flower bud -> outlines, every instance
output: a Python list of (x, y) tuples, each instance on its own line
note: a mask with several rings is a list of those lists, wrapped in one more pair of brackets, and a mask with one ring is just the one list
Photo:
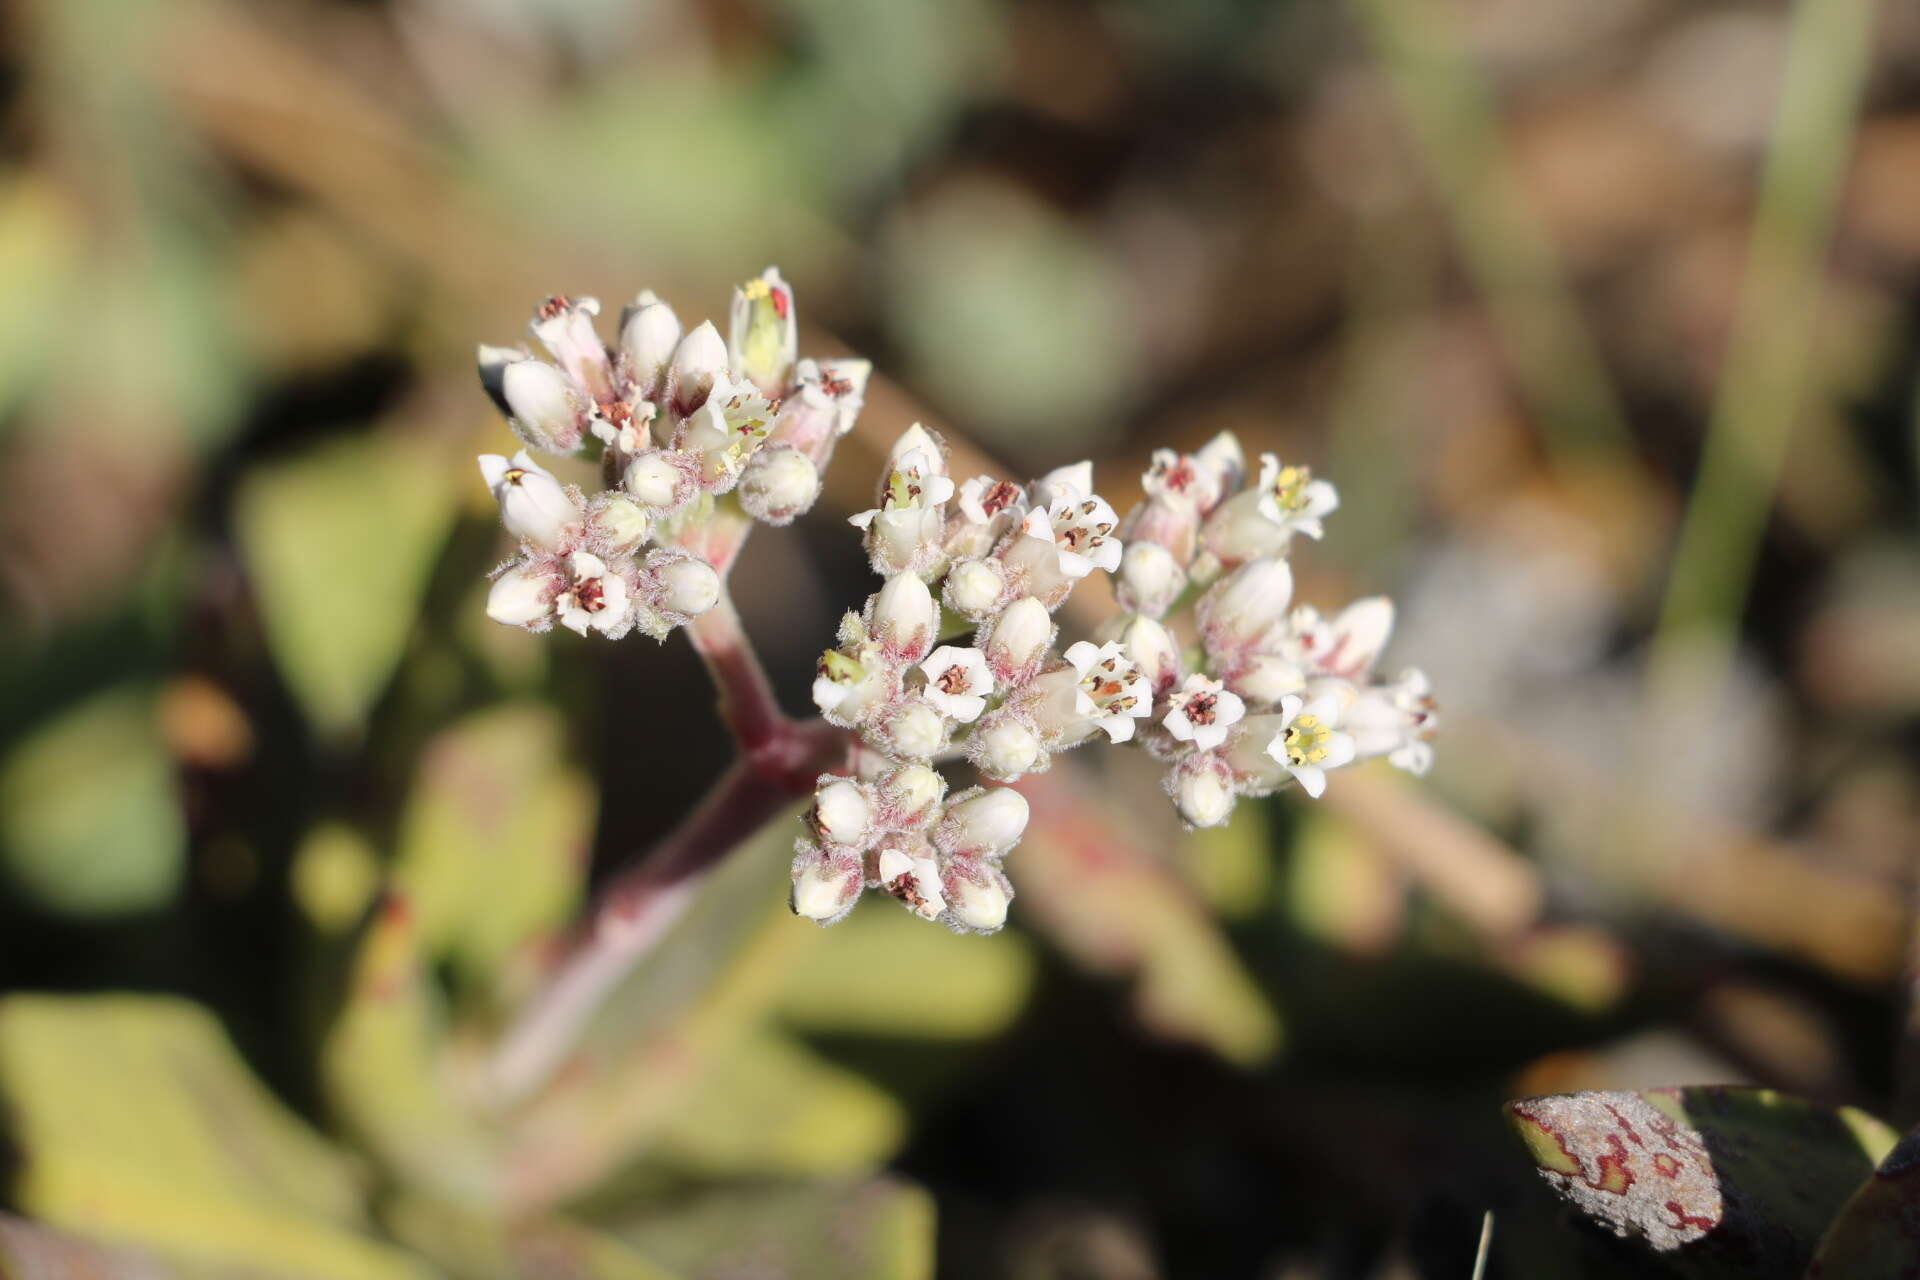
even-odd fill
[(1196, 754), (1180, 762), (1170, 774), (1169, 783), (1176, 809), (1183, 821), (1193, 828), (1207, 828), (1223, 825), (1229, 818), (1236, 802), (1231, 771), (1213, 754)]
[(501, 414), (511, 418), (513, 411), (505, 398), (503, 382), (506, 368), (513, 363), (530, 359), (530, 353), (524, 345), (509, 347), (483, 344), (477, 346), (477, 365), (482, 386)]
[(889, 830), (904, 830), (922, 827), (931, 819), (946, 791), (946, 781), (938, 771), (922, 764), (908, 764), (893, 770), (880, 780), (879, 791), (882, 824)]
[(1292, 528), (1269, 519), (1261, 510), (1261, 494), (1255, 490), (1246, 490), (1221, 503), (1208, 518), (1202, 530), (1203, 543), (1222, 563), (1230, 567), (1259, 557), (1283, 554), (1292, 536)]
[(672, 511), (692, 500), (698, 491), (694, 469), (682, 463), (675, 455), (664, 450), (648, 450), (635, 456), (626, 469), (623, 480), (624, 488), (642, 504), (657, 511)]
[(998, 781), (1011, 781), (1029, 773), (1046, 768), (1048, 753), (1036, 729), (1013, 712), (1001, 712), (979, 721), (968, 742), (968, 758), (981, 772)]
[(773, 526), (783, 526), (811, 507), (819, 495), (821, 484), (818, 468), (804, 454), (789, 446), (775, 446), (759, 450), (748, 460), (737, 490), (743, 508), (756, 519)]
[(870, 598), (868, 630), (880, 643), (888, 658), (905, 666), (924, 659), (932, 646), (938, 622), (938, 611), (927, 584), (914, 573), (898, 573), (888, 579), (880, 591)]
[(552, 616), (554, 598), (563, 585), (555, 573), (537, 571), (525, 565), (516, 565), (494, 579), (490, 589), (486, 609), (488, 618), (505, 625), (528, 626)]
[(796, 915), (828, 925), (844, 917), (856, 903), (864, 883), (863, 867), (857, 858), (831, 855), (802, 841), (792, 867), (791, 908)]
[(1184, 665), (1178, 644), (1165, 626), (1152, 618), (1134, 617), (1120, 634), (1119, 641), (1128, 657), (1149, 682), (1155, 699), (1163, 697), (1184, 678)]
[(1023, 597), (1006, 608), (989, 627), (983, 646), (991, 672), (1001, 687), (1015, 687), (1023, 685), (1037, 673), (1054, 638), (1055, 627), (1046, 607), (1033, 597)]
[(596, 498), (590, 509), (589, 524), (593, 533), (612, 552), (630, 551), (646, 541), (651, 531), (652, 519), (650, 511), (629, 497), (609, 491)]
[[(1230, 431), (1221, 431), (1193, 456), (1194, 464), (1210, 476), (1212, 489), (1217, 496), (1215, 503), (1237, 493), (1245, 483), (1247, 468), (1245, 454), (1236, 436)], [(1203, 516), (1209, 512), (1210, 507), (1202, 511)]]
[(1282, 655), (1273, 653), (1254, 653), (1227, 678), (1227, 685), (1250, 702), (1260, 704), (1274, 704), (1287, 694), (1300, 692), (1306, 685), (1305, 674), (1299, 664)]
[(513, 428), (529, 445), (549, 452), (569, 453), (578, 447), (584, 435), (584, 402), (563, 373), (540, 360), (524, 359), (507, 364), (500, 374), (501, 393), (509, 408)]
[(881, 725), (880, 736), (889, 754), (907, 760), (926, 760), (942, 748), (946, 740), (946, 722), (940, 714), (923, 702), (906, 700), (887, 714)]
[(584, 514), (558, 481), (521, 449), (511, 461), (501, 455), (481, 455), (478, 460), (481, 474), (500, 506), (504, 526), (511, 534), (545, 550), (559, 550), (578, 536)]
[(1155, 618), (1162, 617), (1186, 587), (1186, 574), (1173, 554), (1155, 541), (1133, 541), (1127, 543), (1121, 561), (1116, 588), (1117, 598), (1124, 609)]
[(1260, 559), (1250, 561), (1211, 588), (1195, 607), (1205, 647), (1210, 654), (1224, 654), (1258, 643), (1270, 635), (1286, 616), (1293, 586), (1291, 570), (1284, 560)]
[(981, 620), (999, 605), (1005, 584), (1004, 572), (997, 561), (988, 559), (961, 560), (950, 568), (945, 578), (943, 597), (946, 604), (956, 612), (976, 622)]
[(717, 603), (720, 592), (720, 582), (718, 573), (704, 561), (689, 555), (675, 555), (666, 558), (654, 568), (659, 584), (658, 606), (665, 611), (690, 617), (705, 613)]
[(529, 329), (547, 348), (566, 373), (595, 400), (612, 398), (613, 386), (607, 351), (593, 324), (601, 308), (598, 300), (590, 297), (571, 298), (556, 295), (537, 307)]
[(619, 340), (623, 364), (641, 399), (656, 400), (664, 393), (667, 370), (683, 332), (681, 323), (671, 307), (648, 290), (641, 293), (623, 315)]
[(732, 367), (756, 383), (767, 396), (777, 398), (783, 395), (797, 356), (797, 329), (792, 292), (776, 268), (770, 267), (761, 276), (736, 289), (732, 300), (728, 349)]
[[(964, 870), (956, 869), (945, 880), (950, 920), (966, 929), (982, 933), (994, 933), (1004, 926), (1013, 892), (1004, 874), (990, 866)], [(967, 871), (976, 872), (978, 879), (973, 878)]]
[[(893, 445), (881, 474), (881, 498), (883, 502), (891, 478), (895, 472), (910, 472), (918, 476), (947, 476), (946, 451), (941, 438), (917, 421), (901, 433)], [(940, 500), (951, 494), (953, 490), (949, 482)]]
[(986, 789), (974, 789), (949, 803), (945, 816), (937, 826), (933, 837), (936, 847), (948, 854), (981, 857), (999, 857), (1011, 850), (1020, 840), (1029, 821), (1029, 806), (1024, 796), (1009, 786)]
[(667, 397), (673, 413), (683, 419), (690, 416), (704, 404), (718, 376), (726, 372), (728, 365), (727, 348), (710, 321), (704, 323), (685, 335), (675, 349), (668, 371)]
[(881, 851), (878, 861), (878, 874), (884, 888), (923, 918), (931, 920), (938, 917), (947, 907), (941, 890), (939, 870), (934, 859), (923, 854), (915, 855), (895, 847)]
[(811, 816), (812, 825), (823, 841), (831, 845), (858, 846), (865, 843), (872, 829), (873, 807), (864, 788), (848, 778), (834, 778), (824, 782), (817, 788)]

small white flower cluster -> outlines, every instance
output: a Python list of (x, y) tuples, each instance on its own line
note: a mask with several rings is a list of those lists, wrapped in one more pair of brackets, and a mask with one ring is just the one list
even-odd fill
[[(942, 805), (946, 783), (931, 766), (964, 757), (986, 778), (1004, 783), (1049, 767), (1053, 753), (1096, 739), (1137, 743), (1168, 764), (1167, 786), (1183, 819), (1194, 827), (1223, 824), (1240, 795), (1264, 795), (1291, 781), (1317, 798), (1331, 769), (1378, 755), (1417, 773), (1430, 764), (1435, 708), (1419, 672), (1382, 684), (1371, 673), (1393, 623), (1387, 600), (1364, 599), (1332, 618), (1292, 604), (1292, 575), (1284, 556), (1295, 533), (1317, 538), (1338, 500), (1331, 485), (1265, 454), (1252, 486), (1238, 441), (1225, 433), (1192, 456), (1159, 451), (1144, 479), (1146, 497), (1123, 521), (1093, 490), (1090, 463), (1059, 469), (1025, 487), (983, 475), (955, 486), (939, 438), (916, 424), (893, 447), (874, 508), (852, 517), (884, 586), (840, 626), (837, 646), (821, 656), (813, 693), (823, 717), (862, 736), (871, 760), (858, 779), (823, 777), (793, 867), (795, 912), (827, 924), (846, 916), (864, 887), (878, 888), (957, 930), (991, 932), (1003, 923), (1013, 891), (999, 865), (1026, 828), (1026, 804), (1008, 788), (975, 789)], [(1077, 641), (1056, 656), (1053, 612), (1094, 568), (1112, 572), (1123, 613), (1104, 628), (1103, 642)], [(1176, 637), (1182, 614), (1191, 616), (1191, 644)], [(973, 629), (972, 646), (940, 643)]]
[(521, 542), (520, 554), (497, 572), (487, 605), (490, 618), (542, 632), (556, 621), (584, 635), (591, 630), (615, 639), (637, 629), (658, 639), (716, 603), (722, 586), (714, 567), (699, 555), (699, 532), (724, 494), (756, 521), (786, 525), (819, 497), (821, 471), (860, 410), (870, 366), (863, 360), (797, 360), (794, 294), (775, 269), (735, 290), (726, 342), (710, 321), (686, 332), (672, 308), (645, 290), (624, 311), (611, 349), (594, 328), (600, 305), (594, 298), (551, 297), (537, 308), (529, 328), (554, 359), (536, 360), (525, 346), (479, 348), (481, 380), (527, 447), (568, 456), (599, 442), (604, 490), (590, 496), (560, 482), (522, 450), (514, 457), (481, 456), (481, 473), (500, 504), (504, 524)]

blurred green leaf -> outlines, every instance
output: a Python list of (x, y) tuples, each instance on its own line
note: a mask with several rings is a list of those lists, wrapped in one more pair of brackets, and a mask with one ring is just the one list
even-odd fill
[(1627, 1092), (1595, 1092), (1527, 1098), (1507, 1104), (1507, 1117), (1550, 1186), (1576, 1208), (1616, 1234), (1636, 1237), (1685, 1274), (1706, 1277), (1799, 1276), (1836, 1213), (1892, 1146), (1896, 1134), (1872, 1117), (1851, 1108), (1829, 1109), (1764, 1089), (1698, 1086)]
[(714, 1276), (757, 1273), (773, 1266), (784, 1280), (916, 1280), (933, 1274), (934, 1206), (925, 1190), (900, 1180), (889, 1178), (857, 1183), (719, 1189), (690, 1195), (608, 1225), (611, 1233), (652, 1259), (687, 1275)]
[(364, 1238), (360, 1190), (348, 1162), (269, 1095), (244, 1068), (215, 1019), (198, 1007), (173, 999), (116, 996), (69, 999), (15, 995), (0, 1002), (0, 1086), (22, 1162), (13, 1197), (22, 1209), (58, 1227), (109, 1240), (133, 1242), (184, 1261), (241, 1265), (279, 1276), (406, 1278), (425, 1274), (404, 1257)]
[(568, 920), (578, 902), (595, 812), (595, 791), (589, 780), (566, 759), (563, 725), (556, 710), (545, 703), (503, 706), (469, 717), (438, 736), (426, 749), (401, 822), (395, 881), (416, 914), (423, 943), (432, 953), (448, 956), (475, 978), (492, 977), (523, 944)]
[(1270, 895), (1273, 878), (1272, 855), (1274, 836), (1266, 805), (1248, 803), (1237, 807), (1232, 822), (1187, 833), (1181, 849), (1180, 862), (1208, 905), (1220, 915), (1237, 921), (1259, 914)]
[(1876, 1171), (1862, 1183), (1828, 1230), (1806, 1275), (1811, 1280), (1906, 1280), (1914, 1274), (1916, 1259), (1920, 1259), (1920, 1129), (1906, 1134), (1882, 1160)]
[(121, 688), (94, 697), (35, 732), (0, 762), (0, 834), (8, 876), (41, 906), (71, 915), (94, 916), (156, 909), (173, 899), (184, 870), (185, 830), (169, 761), (158, 738), (151, 691)]
[(336, 736), (356, 730), (391, 677), (419, 615), (428, 578), (451, 522), (453, 474), (441, 458), (423, 446), (382, 435), (363, 435), (328, 442), (297, 457), (263, 466), (245, 479), (237, 499), (238, 532), (271, 647), (291, 689), (319, 730)]
[(775, 1008), (781, 1019), (806, 1032), (976, 1040), (1000, 1032), (1018, 1016), (1032, 983), (1034, 964), (1030, 946), (1016, 933), (1002, 933), (989, 945), (927, 925), (880, 895), (874, 895), (802, 956), (784, 982)]
[(404, 897), (391, 897), (370, 922), (359, 951), (347, 1000), (322, 1047), (321, 1075), (333, 1106), (401, 1180), (460, 1206), (489, 1206), (497, 1201), (500, 1191), (498, 1160), (491, 1141), (460, 1103), (444, 1049), (443, 1016), (424, 967), (419, 924)]
[(293, 898), (316, 929), (325, 934), (339, 934), (350, 928), (360, 917), (378, 890), (381, 873), (377, 857), (368, 842), (356, 831), (343, 825), (329, 824), (314, 829), (301, 844), (294, 858), (291, 875)]
[(10, 410), (42, 371), (44, 358), (61, 327), (48, 319), (58, 315), (65, 305), (61, 296), (77, 256), (75, 212), (51, 181), (23, 175), (0, 185), (0, 285), (4, 286), (10, 304), (0, 316), (0, 409)]

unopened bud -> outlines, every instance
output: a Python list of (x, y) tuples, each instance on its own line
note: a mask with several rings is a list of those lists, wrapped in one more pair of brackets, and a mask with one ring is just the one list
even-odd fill
[(1306, 685), (1305, 674), (1297, 663), (1278, 654), (1257, 653), (1250, 656), (1227, 683), (1251, 703), (1275, 704), (1285, 695), (1302, 691)]
[(667, 394), (673, 413), (685, 419), (705, 403), (717, 377), (726, 371), (729, 362), (726, 346), (710, 321), (704, 323), (685, 335), (676, 348), (669, 365)]
[(648, 510), (630, 498), (609, 492), (596, 499), (590, 511), (591, 528), (612, 552), (631, 550), (646, 541), (651, 531), (652, 518)]
[(1029, 806), (1024, 796), (1008, 786), (986, 789), (976, 789), (949, 803), (945, 816), (936, 828), (934, 842), (944, 853), (998, 858), (1012, 849), (1024, 834), (1029, 818)]
[(890, 772), (878, 784), (885, 825), (892, 830), (911, 829), (924, 826), (933, 815), (936, 807), (946, 792), (946, 781), (938, 771), (922, 764), (907, 764)]
[(1155, 541), (1132, 541), (1126, 545), (1121, 561), (1116, 590), (1122, 608), (1154, 618), (1162, 617), (1186, 587), (1186, 573), (1172, 553)]
[(792, 867), (791, 907), (796, 915), (816, 921), (824, 925), (833, 923), (846, 915), (856, 903), (864, 881), (863, 870), (858, 859), (833, 856), (803, 843)]
[(1261, 510), (1259, 493), (1255, 490), (1245, 490), (1221, 503), (1208, 518), (1202, 530), (1202, 540), (1207, 549), (1224, 565), (1233, 566), (1256, 558), (1283, 554), (1293, 534), (1290, 528), (1269, 518)]
[(1009, 712), (995, 714), (979, 722), (968, 741), (968, 758), (986, 775), (1000, 781), (1011, 781), (1043, 767), (1047, 757), (1047, 751), (1036, 729), (1015, 714)]
[(503, 383), (505, 370), (511, 364), (531, 358), (528, 349), (523, 346), (507, 347), (482, 343), (477, 346), (477, 366), (483, 388), (503, 415), (511, 417), (513, 412), (505, 397)]
[(553, 475), (534, 462), (523, 449), (511, 460), (499, 455), (480, 455), (480, 472), (500, 506), (503, 524), (511, 534), (545, 550), (558, 550), (578, 536), (584, 515), (577, 504)]
[(1045, 606), (1031, 596), (1014, 601), (991, 625), (983, 646), (991, 672), (1002, 687), (1015, 687), (1025, 684), (1038, 671), (1054, 638), (1055, 626)]
[(872, 827), (873, 809), (865, 791), (858, 783), (846, 778), (838, 778), (823, 784), (817, 790), (812, 815), (813, 827), (828, 844), (857, 846), (865, 842)]
[(509, 363), (500, 374), (501, 393), (510, 410), (512, 425), (523, 440), (537, 448), (556, 453), (569, 453), (578, 447), (584, 434), (583, 401), (565, 375), (552, 366), (538, 360), (526, 359)]
[(913, 701), (903, 703), (888, 714), (881, 726), (882, 739), (890, 753), (905, 760), (927, 760), (945, 744), (947, 724), (941, 715), (925, 703)]
[(627, 492), (644, 505), (659, 511), (671, 511), (691, 500), (698, 489), (689, 471), (664, 450), (650, 450), (636, 455), (625, 471), (623, 482)]
[(1013, 892), (1004, 875), (991, 867), (978, 868), (979, 879), (975, 880), (962, 871), (948, 877), (946, 884), (950, 919), (967, 929), (983, 933), (994, 933), (1005, 925)]
[(797, 328), (792, 292), (776, 268), (770, 267), (760, 276), (735, 290), (730, 313), (729, 351), (732, 367), (756, 383), (767, 396), (777, 398), (783, 395), (797, 356)]
[(1236, 804), (1231, 773), (1224, 763), (1211, 754), (1198, 754), (1187, 758), (1177, 765), (1170, 779), (1175, 806), (1182, 819), (1193, 828), (1206, 828), (1224, 825)]
[(1222, 500), (1237, 493), (1244, 484), (1247, 472), (1247, 465), (1244, 452), (1236, 436), (1230, 431), (1222, 431), (1214, 437), (1193, 456), (1195, 464), (1211, 475), (1213, 489)]
[(622, 359), (641, 399), (657, 400), (665, 390), (666, 372), (683, 332), (681, 323), (671, 307), (648, 290), (639, 294), (634, 303), (625, 311), (619, 339)]
[(821, 484), (819, 473), (813, 462), (796, 449), (784, 445), (760, 449), (747, 463), (737, 490), (742, 506), (754, 518), (770, 525), (783, 526), (811, 507), (819, 495)]
[(1184, 679), (1184, 666), (1178, 644), (1165, 626), (1152, 618), (1134, 617), (1118, 637), (1126, 655), (1150, 683), (1156, 699), (1163, 696)]
[(1211, 588), (1196, 606), (1196, 614), (1208, 652), (1224, 653), (1258, 642), (1285, 618), (1293, 589), (1291, 570), (1285, 561), (1276, 559), (1257, 559), (1248, 562)]
[(962, 560), (950, 568), (945, 579), (943, 598), (946, 604), (956, 612), (976, 621), (982, 619), (997, 606), (1004, 591), (1005, 576), (999, 562), (988, 559)]
[(487, 616), (496, 622), (516, 626), (527, 626), (551, 615), (554, 607), (553, 601), (561, 584), (554, 574), (537, 572), (524, 566), (515, 566), (495, 578), (490, 589), (486, 608)]
[(695, 557), (682, 555), (672, 557), (656, 569), (660, 586), (659, 607), (667, 611), (692, 617), (705, 613), (717, 603), (720, 591), (719, 575), (708, 563)]
[(938, 609), (925, 582), (913, 573), (898, 573), (889, 578), (881, 590), (871, 598), (869, 632), (880, 641), (889, 658), (904, 664), (915, 663), (924, 658), (932, 647), (938, 620)]

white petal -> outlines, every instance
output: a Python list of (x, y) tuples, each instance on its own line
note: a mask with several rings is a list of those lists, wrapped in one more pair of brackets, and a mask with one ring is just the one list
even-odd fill
[(1308, 765), (1288, 766), (1288, 771), (1310, 797), (1317, 798), (1323, 795), (1326, 787), (1326, 777), (1322, 768)]

